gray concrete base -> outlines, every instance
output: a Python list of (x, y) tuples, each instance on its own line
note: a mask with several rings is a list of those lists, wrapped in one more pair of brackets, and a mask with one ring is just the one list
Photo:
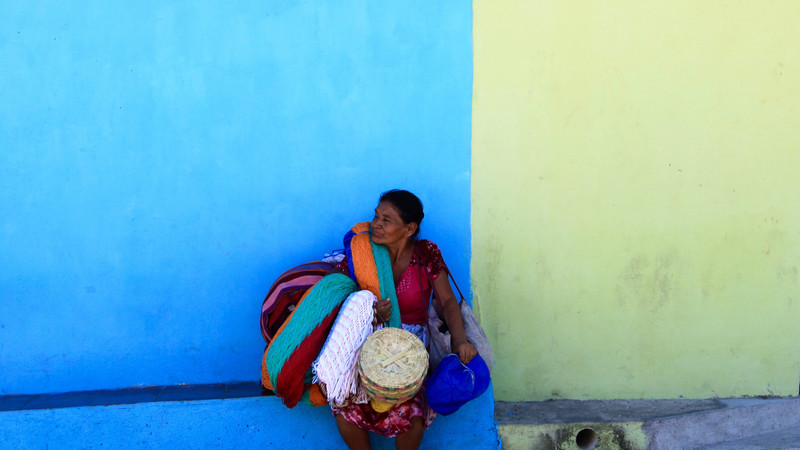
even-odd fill
[(592, 401), (561, 400), (518, 403), (496, 402), (495, 417), (504, 449), (669, 449), (702, 448), (726, 449), (741, 448), (800, 448), (800, 398), (673, 400), (614, 400)]
[(706, 447), (706, 449), (713, 450), (757, 450), (776, 449), (793, 450), (800, 449), (800, 426), (788, 429), (759, 435), (743, 439), (718, 444)]

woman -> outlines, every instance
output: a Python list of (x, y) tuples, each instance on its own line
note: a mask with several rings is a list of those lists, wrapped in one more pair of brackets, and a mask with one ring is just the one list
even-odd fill
[[(476, 349), (466, 338), (458, 302), (450, 286), (445, 265), (438, 247), (430, 241), (417, 239), (424, 214), (421, 201), (413, 194), (404, 190), (392, 190), (382, 194), (371, 223), (371, 238), (374, 243), (386, 246), (390, 256), (403, 328), (415, 333), (427, 344), (427, 318), (428, 300), (433, 290), (441, 304), (445, 320), (451, 333), (451, 348), (465, 364), (477, 354)], [(341, 436), (350, 449), (370, 449), (369, 431), (388, 437), (396, 437), (396, 448), (401, 449), (415, 449), (419, 447), (425, 431), (435, 416), (434, 412), (428, 407), (423, 388), (415, 397), (383, 413), (375, 412), (369, 404), (352, 404), (343, 408), (332, 407)], [(387, 321), (397, 311), (392, 311), (389, 299), (378, 300), (375, 306), (374, 323)], [(346, 259), (337, 265), (337, 270), (343, 273), (348, 272)]]

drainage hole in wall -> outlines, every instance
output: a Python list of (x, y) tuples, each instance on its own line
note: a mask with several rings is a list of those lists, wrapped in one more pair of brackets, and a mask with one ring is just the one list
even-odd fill
[(582, 450), (588, 450), (596, 448), (599, 442), (598, 436), (596, 431), (590, 428), (586, 428), (579, 431), (576, 436), (576, 443), (578, 447)]

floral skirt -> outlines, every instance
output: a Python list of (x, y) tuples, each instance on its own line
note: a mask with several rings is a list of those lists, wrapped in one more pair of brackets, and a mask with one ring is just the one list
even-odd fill
[[(417, 394), (407, 401), (395, 406), (388, 411), (381, 413), (375, 411), (369, 404), (351, 404), (341, 408), (331, 407), (333, 414), (342, 416), (347, 421), (361, 428), (385, 437), (395, 437), (408, 431), (411, 427), (411, 419), (415, 417), (422, 417), (427, 430), (437, 413), (429, 407), (425, 395), (425, 381), (424, 385)], [(429, 344), (427, 325), (416, 325), (402, 324), (402, 328), (415, 334), (423, 341), (427, 348)]]
[(416, 417), (423, 417), (426, 430), (436, 416), (435, 412), (428, 406), (423, 388), (411, 399), (394, 407), (388, 411), (379, 413), (372, 409), (369, 403), (363, 404), (351, 404), (342, 408), (331, 407), (333, 414), (342, 416), (346, 420), (361, 428), (385, 437), (395, 437), (408, 431), (411, 427), (411, 418)]

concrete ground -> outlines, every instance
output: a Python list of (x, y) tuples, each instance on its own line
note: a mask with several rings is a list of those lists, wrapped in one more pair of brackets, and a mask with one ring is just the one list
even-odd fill
[(515, 403), (497, 402), (495, 406), (495, 418), (504, 449), (683, 449), (687, 448), (724, 449), (800, 449), (800, 398), (747, 398), (743, 399), (671, 400), (616, 400), (594, 401), (558, 400), (551, 401)]

